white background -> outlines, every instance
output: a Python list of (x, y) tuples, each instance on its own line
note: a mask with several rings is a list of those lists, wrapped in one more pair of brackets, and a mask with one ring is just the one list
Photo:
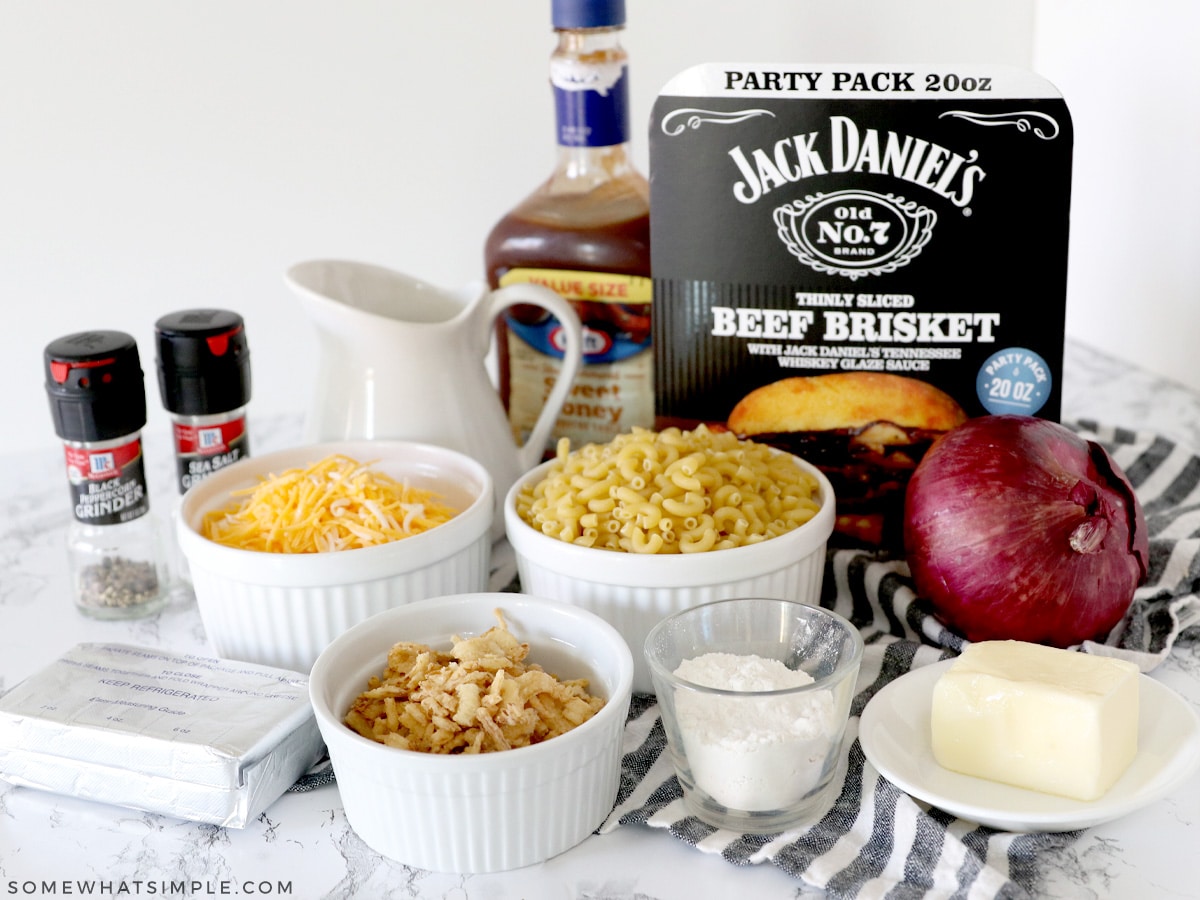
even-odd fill
[[(2, 451), (57, 447), (42, 385), (42, 349), (57, 336), (93, 327), (126, 330), (140, 343), (152, 429), (167, 430), (154, 372), (153, 322), (167, 312), (194, 306), (229, 307), (245, 316), (255, 378), (251, 414), (303, 411), (311, 393), (315, 339), (280, 277), (290, 263), (317, 256), (343, 256), (381, 263), (449, 287), (482, 277), (482, 244), (491, 223), (546, 176), (554, 158), (553, 113), (545, 66), (552, 44), (548, 0), (101, 0), (0, 0), (0, 299), (5, 313)], [(1187, 0), (738, 0), (628, 0), (635, 154), (647, 168), (646, 126), (655, 94), (672, 75), (701, 62), (1002, 62), (1035, 69), (1063, 91), (1076, 128), (1067, 334), (1199, 388), (1192, 347), (1200, 333), (1200, 165), (1200, 90), (1194, 53), (1200, 30), (1200, 6)]]

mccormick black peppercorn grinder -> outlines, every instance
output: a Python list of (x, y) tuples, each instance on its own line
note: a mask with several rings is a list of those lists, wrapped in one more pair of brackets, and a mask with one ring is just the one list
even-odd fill
[(146, 421), (145, 389), (136, 341), (124, 332), (99, 330), (75, 333), (53, 341), (44, 350), (46, 388), (56, 432), (62, 440), (74, 517), (67, 536), (69, 564), (77, 608), (91, 617), (112, 619), (144, 616), (160, 610), (167, 597), (167, 581), (162, 546), (147, 491), (141, 434)]

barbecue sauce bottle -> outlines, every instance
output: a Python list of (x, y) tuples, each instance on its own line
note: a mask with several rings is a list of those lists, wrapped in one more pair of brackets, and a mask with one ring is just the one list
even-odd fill
[[(549, 178), (494, 226), (485, 245), (485, 265), (491, 287), (529, 281), (551, 287), (574, 305), (584, 326), (584, 365), (555, 425), (551, 444), (565, 435), (575, 447), (588, 442), (604, 442), (634, 426), (654, 426), (654, 394), (650, 323), (649, 188), (646, 178), (634, 168), (630, 155), (627, 55), (619, 42), (625, 23), (625, 0), (552, 0), (552, 19), (558, 42), (550, 58), (550, 78), (555, 102), (558, 150), (556, 167)], [(526, 440), (559, 369), (562, 355), (557, 320), (540, 308), (521, 304), (510, 309), (497, 323), (497, 356), (500, 393), (517, 441)]]

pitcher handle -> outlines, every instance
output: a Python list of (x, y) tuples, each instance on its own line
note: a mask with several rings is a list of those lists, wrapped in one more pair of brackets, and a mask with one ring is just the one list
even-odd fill
[(516, 283), (499, 288), (492, 293), (487, 321), (491, 322), (506, 309), (516, 304), (532, 304), (544, 308), (556, 318), (562, 327), (565, 338), (564, 354), (558, 376), (525, 443), (517, 448), (517, 456), (522, 472), (526, 472), (541, 462), (546, 443), (560, 411), (583, 364), (583, 337), (581, 320), (572, 305), (548, 287), (529, 283)]

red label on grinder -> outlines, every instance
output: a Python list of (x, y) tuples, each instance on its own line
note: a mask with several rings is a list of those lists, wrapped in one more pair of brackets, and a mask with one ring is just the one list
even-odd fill
[(174, 425), (178, 483), (180, 494), (214, 472), (249, 455), (249, 445), (245, 417), (237, 417), (224, 422), (205, 425), (178, 423)]
[(122, 445), (100, 449), (74, 446), (65, 447), (65, 458), (75, 517), (80, 522), (98, 525), (110, 525), (133, 520), (148, 512), (149, 500), (145, 482), (143, 459), (140, 438), (136, 438)]

